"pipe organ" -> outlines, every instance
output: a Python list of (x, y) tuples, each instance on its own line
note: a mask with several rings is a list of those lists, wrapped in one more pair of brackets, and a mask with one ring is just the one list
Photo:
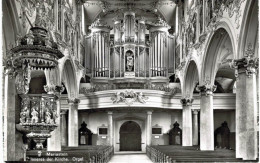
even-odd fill
[[(87, 36), (85, 42), (88, 49), (86, 52), (86, 71), (92, 79), (92, 81), (99, 79), (105, 80), (106, 79), (111, 82), (115, 81), (126, 82), (132, 81), (135, 79), (147, 84), (147, 81), (159, 80), (163, 80), (164, 82), (168, 82), (169, 73), (170, 74), (174, 73), (174, 54), (174, 37), (168, 31), (170, 28), (166, 22), (159, 18), (153, 22), (147, 20), (143, 17), (136, 17), (135, 13), (131, 11), (124, 12), (123, 18), (117, 17), (113, 19), (113, 24), (109, 26), (102, 20), (98, 19), (90, 26), (91, 34)], [(113, 25), (113, 28), (109, 27)]]

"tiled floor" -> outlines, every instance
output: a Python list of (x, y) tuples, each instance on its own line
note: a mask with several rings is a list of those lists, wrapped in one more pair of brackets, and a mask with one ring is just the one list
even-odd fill
[(111, 159), (109, 163), (152, 163), (152, 161), (148, 158), (146, 154), (115, 154)]

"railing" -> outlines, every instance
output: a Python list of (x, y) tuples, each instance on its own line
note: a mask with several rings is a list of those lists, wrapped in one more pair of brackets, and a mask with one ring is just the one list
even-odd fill
[(154, 148), (150, 146), (147, 146), (146, 149), (146, 153), (148, 157), (149, 157), (152, 162), (159, 163), (172, 163), (176, 161), (174, 160), (165, 154)]
[(99, 151), (95, 154), (91, 156), (90, 157), (88, 161), (90, 163), (105, 163), (109, 162), (109, 161), (112, 157), (114, 153), (114, 149), (113, 146), (110, 146), (105, 149), (101, 151)]

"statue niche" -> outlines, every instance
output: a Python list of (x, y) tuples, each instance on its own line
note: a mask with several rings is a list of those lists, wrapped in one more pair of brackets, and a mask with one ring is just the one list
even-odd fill
[(82, 124), (81, 123), (81, 128), (79, 130), (79, 145), (92, 145), (92, 137), (93, 133), (87, 128), (87, 125), (84, 120)]
[(128, 51), (127, 51), (125, 56), (126, 56), (125, 71), (128, 72), (134, 72), (134, 55), (132, 51), (130, 50)]
[(175, 126), (170, 130), (169, 135), (169, 145), (181, 145), (182, 143), (182, 131), (179, 127), (179, 123), (177, 123), (177, 120), (173, 125)]
[(214, 133), (214, 137), (215, 147), (226, 148), (228, 148), (229, 150), (230, 146), (230, 131), (228, 127), (228, 125), (226, 121), (224, 121), (221, 126), (222, 127), (217, 128)]

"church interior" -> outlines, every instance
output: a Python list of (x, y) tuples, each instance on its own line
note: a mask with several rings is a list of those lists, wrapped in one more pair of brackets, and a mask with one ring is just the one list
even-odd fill
[(106, 0), (2, 0), (2, 83), (3, 155), (5, 161), (46, 161), (50, 158), (60, 162), (69, 161), (108, 162), (117, 154), (139, 153), (144, 154), (153, 162), (200, 162), (207, 161), (211, 162), (226, 161), (234, 162), (251, 161), (259, 161), (259, 81), (258, 68), (259, 60), (258, 1), (252, 0)]

